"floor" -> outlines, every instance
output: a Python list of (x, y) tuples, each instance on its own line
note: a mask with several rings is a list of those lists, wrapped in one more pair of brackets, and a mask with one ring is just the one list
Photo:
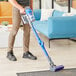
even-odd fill
[[(30, 46), (30, 50), (33, 54), (37, 56), (38, 59), (35, 61), (34, 60), (24, 59), (22, 57), (23, 53), (22, 49), (23, 51), (22, 47), (16, 48), (14, 48), (14, 53), (17, 58), (17, 61), (15, 62), (10, 61), (6, 58), (7, 48), (0, 48), (0, 75), (3, 76), (17, 76), (16, 73), (24, 72), (35, 71), (45, 70), (49, 70), (50, 67), (48, 61), (44, 55), (44, 54), (41, 48), (37, 42), (35, 37), (34, 36), (34, 35), (31, 30)], [(44, 36), (40, 34), (39, 35), (44, 42), (45, 44), (46, 49), (51, 57), (52, 57), (52, 59), (56, 65), (60, 65), (61, 64), (65, 66), (65, 70), (67, 68), (76, 68), (76, 60), (75, 62), (76, 58), (76, 43), (72, 41), (66, 39), (58, 40), (54, 40), (50, 41), (51, 44), (49, 49), (48, 44), (48, 39)]]

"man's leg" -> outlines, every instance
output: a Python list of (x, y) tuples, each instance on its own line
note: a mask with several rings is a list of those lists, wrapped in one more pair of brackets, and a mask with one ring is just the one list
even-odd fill
[(23, 49), (24, 51), (23, 58), (28, 58), (34, 60), (36, 60), (38, 58), (35, 56), (30, 52), (29, 53), (29, 48), (30, 36), (30, 28), (29, 24), (25, 24), (24, 26), (23, 24), (23, 32), (24, 30), (23, 37)]
[(25, 52), (29, 51), (29, 47), (30, 37), (30, 28), (29, 24), (25, 24), (27, 25), (23, 25), (23, 48), (24, 52)]
[(15, 40), (15, 37), (19, 29), (20, 24), (21, 20), (20, 13), (18, 9), (14, 7), (13, 8), (13, 16), (12, 20), (13, 22), (13, 26), (11, 31), (9, 35), (8, 44), (8, 50), (7, 57), (9, 60), (16, 61), (16, 58), (13, 53), (13, 49)]

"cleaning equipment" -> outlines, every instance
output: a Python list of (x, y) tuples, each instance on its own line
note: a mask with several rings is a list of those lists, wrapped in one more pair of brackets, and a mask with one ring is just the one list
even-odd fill
[(57, 72), (55, 71), (59, 71), (65, 68), (64, 67), (63, 65), (56, 66), (52, 60), (51, 59), (51, 58), (47, 52), (44, 46), (44, 42), (41, 40), (36, 31), (33, 25), (33, 23), (35, 20), (35, 18), (31, 9), (31, 7), (30, 9), (29, 7), (25, 9), (26, 15), (23, 17), (22, 18), (23, 22), (26, 23), (25, 19), (27, 18), (28, 22), (29, 22), (30, 26), (32, 29), (35, 35), (37, 40), (43, 51), (49, 62), (50, 66), (50, 71)]

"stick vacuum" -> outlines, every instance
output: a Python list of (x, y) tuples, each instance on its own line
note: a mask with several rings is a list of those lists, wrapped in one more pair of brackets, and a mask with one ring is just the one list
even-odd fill
[(26, 22), (25, 19), (26, 17), (28, 21), (30, 26), (32, 29), (35, 35), (37, 40), (43, 51), (45, 56), (46, 56), (50, 65), (50, 71), (57, 72), (55, 71), (59, 71), (65, 68), (64, 67), (63, 65), (56, 66), (47, 52), (44, 46), (44, 42), (41, 40), (36, 31), (33, 25), (33, 23), (35, 20), (35, 18), (33, 12), (30, 7), (29, 7), (25, 9), (26, 15), (22, 17), (23, 22), (25, 23)]

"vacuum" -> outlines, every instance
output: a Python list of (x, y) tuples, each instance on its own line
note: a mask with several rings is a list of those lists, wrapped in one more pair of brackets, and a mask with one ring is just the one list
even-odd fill
[(25, 9), (26, 15), (25, 14), (22, 18), (23, 23), (26, 23), (25, 19), (27, 18), (28, 22), (34, 33), (38, 42), (42, 49), (44, 53), (44, 54), (47, 58), (50, 65), (50, 71), (56, 72), (61, 70), (65, 68), (64, 67), (63, 65), (56, 66), (49, 55), (45, 48), (44, 43), (40, 38), (37, 33), (33, 25), (33, 23), (35, 20), (35, 18), (33, 12), (30, 7), (29, 7)]

